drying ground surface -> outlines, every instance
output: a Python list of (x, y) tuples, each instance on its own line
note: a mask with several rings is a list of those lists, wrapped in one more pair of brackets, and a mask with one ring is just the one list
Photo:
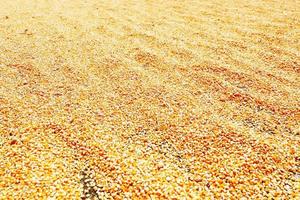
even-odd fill
[(288, 0), (284, 1), (184, 1), (149, 0), (123, 1), (82, 1), (76, 0), (54, 1), (13, 0), (0, 2), (0, 199), (42, 199), (46, 198), (67, 199), (126, 199), (196, 199), (211, 198), (238, 199), (242, 197), (254, 199), (297, 199), (299, 192), (300, 163), (299, 159), (300, 83), (300, 67), (299, 46), (300, 28), (299, 1)]

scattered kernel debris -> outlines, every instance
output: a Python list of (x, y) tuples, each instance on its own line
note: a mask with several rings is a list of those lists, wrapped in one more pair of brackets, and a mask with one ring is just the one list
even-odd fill
[(299, 47), (300, 7), (297, 1), (261, 0), (232, 2), (228, 0), (180, 1), (152, 0), (115, 1), (101, 0), (27, 1), (0, 1), (0, 199), (300, 199), (300, 183), (300, 56)]

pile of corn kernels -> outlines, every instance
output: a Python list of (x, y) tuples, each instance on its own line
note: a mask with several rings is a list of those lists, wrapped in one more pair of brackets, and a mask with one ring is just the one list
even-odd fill
[(0, 199), (300, 199), (300, 106), (299, 7), (295, 1), (210, 1), (165, 1), (161, 0), (107, 1), (84, 1), (80, 0), (50, 1), (14, 1), (0, 1)]

